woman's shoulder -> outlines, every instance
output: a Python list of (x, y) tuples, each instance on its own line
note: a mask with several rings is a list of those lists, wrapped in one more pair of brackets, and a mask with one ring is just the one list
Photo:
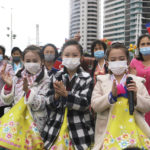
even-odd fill
[(132, 59), (130, 64), (132, 64), (136, 65), (141, 64), (141, 61), (135, 58)]
[(78, 77), (85, 78), (91, 78), (91, 77), (90, 73), (86, 72), (81, 66), (79, 69), (78, 75), (80, 76)]

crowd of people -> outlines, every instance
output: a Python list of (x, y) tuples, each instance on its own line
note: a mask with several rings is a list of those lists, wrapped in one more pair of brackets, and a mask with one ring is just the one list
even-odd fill
[[(150, 149), (150, 61), (150, 35), (141, 35), (137, 42), (137, 53), (131, 61), (127, 47), (123, 43), (115, 42), (108, 47), (106, 43), (98, 39), (93, 42), (91, 46), (91, 57), (85, 57), (82, 46), (79, 43), (78, 36), (63, 43), (60, 54), (54, 44), (47, 44), (41, 47), (35, 45), (31, 45), (25, 48), (24, 52), (18, 47), (14, 47), (11, 52), (11, 58), (5, 57), (5, 48), (0, 45), (0, 123), (0, 150), (9, 150), (7, 149), (18, 150), (30, 149), (37, 150), (116, 150), (146, 150)], [(132, 100), (132, 106), (130, 105)]]

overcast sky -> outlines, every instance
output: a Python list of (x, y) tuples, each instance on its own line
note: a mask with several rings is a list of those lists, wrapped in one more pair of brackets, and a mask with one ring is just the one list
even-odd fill
[(61, 47), (65, 40), (65, 38), (68, 38), (69, 34), (69, 20), (70, 10), (69, 6), (70, 6), (69, 0), (0, 0), (0, 45), (4, 45), (7, 49), (7, 55), (10, 55), (10, 38), (9, 38), (5, 35), (10, 33), (9, 32), (6, 27), (10, 27), (11, 13), (11, 8), (13, 8), (12, 10), (13, 26), (13, 31), (17, 36), (15, 40), (13, 40), (13, 46), (19, 46), (23, 50), (27, 45), (36, 43), (36, 24), (39, 24), (39, 32), (41, 45), (48, 43), (52, 43), (54, 44), (59, 48)]
[[(69, 38), (69, 30), (70, 8), (70, 0), (0, 0), (0, 45), (2, 45), (6, 47), (6, 54), (10, 56), (10, 38), (5, 35), (10, 34), (10, 30), (7, 30), (7, 27), (10, 27), (11, 13), (11, 7), (12, 9), (12, 23), (13, 33), (17, 35), (16, 39), (14, 40), (13, 41), (13, 46), (17, 46), (24, 50), (27, 45), (32, 44), (36, 44), (36, 24), (39, 24), (39, 35), (40, 45), (44, 45), (48, 43), (52, 43), (54, 44), (59, 48), (61, 48), (62, 44), (65, 42), (65, 38)], [(102, 35), (102, 31), (101, 29), (101, 33)]]

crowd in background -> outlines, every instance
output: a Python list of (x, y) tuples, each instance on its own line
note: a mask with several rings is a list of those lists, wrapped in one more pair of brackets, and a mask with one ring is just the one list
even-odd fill
[[(91, 56), (84, 56), (83, 47), (79, 44), (80, 36), (78, 33), (74, 38), (69, 40), (64, 43), (59, 54), (57, 47), (53, 44), (47, 44), (41, 47), (34, 45), (27, 46), (23, 51), (18, 47), (14, 47), (11, 52), (11, 57), (6, 56), (4, 47), (0, 46), (0, 117), (0, 149), (4, 149), (23, 150), (23, 149), (56, 150), (120, 150), (124, 149), (146, 150), (150, 149), (150, 72), (150, 35), (141, 35), (137, 42), (137, 49), (132, 59), (131, 59), (128, 48), (122, 43), (115, 42), (108, 46), (104, 41), (98, 39), (93, 42), (91, 46)], [(132, 100), (133, 110), (130, 109), (131, 96), (128, 95), (132, 95)]]

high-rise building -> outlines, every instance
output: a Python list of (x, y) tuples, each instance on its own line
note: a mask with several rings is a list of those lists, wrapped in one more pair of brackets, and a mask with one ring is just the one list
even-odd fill
[(112, 41), (117, 41), (125, 43), (126, 46), (129, 46), (129, 44), (136, 44), (137, 39), (139, 35), (147, 33), (147, 31), (145, 25), (146, 23), (150, 22), (150, 1), (148, 0), (104, 0), (104, 31), (103, 33), (105, 38), (106, 38)]
[(96, 39), (100, 37), (100, 18), (99, 13), (100, 9), (100, 5), (99, 1), (101, 0), (70, 0), (70, 6), (71, 10), (70, 17), (70, 38), (73, 38), (76, 33), (80, 32), (81, 37), (80, 42), (81, 45), (83, 46), (84, 50), (90, 52), (92, 42)]

